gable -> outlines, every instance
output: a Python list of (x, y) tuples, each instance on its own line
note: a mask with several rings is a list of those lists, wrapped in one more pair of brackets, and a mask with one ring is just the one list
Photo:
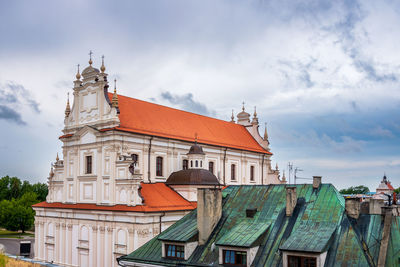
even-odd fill
[(88, 131), (82, 135), (80, 139), (80, 143), (83, 144), (93, 143), (96, 142), (96, 137), (92, 132)]

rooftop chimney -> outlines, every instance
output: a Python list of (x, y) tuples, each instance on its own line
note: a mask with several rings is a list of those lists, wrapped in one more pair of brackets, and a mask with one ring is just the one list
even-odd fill
[(296, 187), (294, 186), (287, 186), (286, 189), (286, 216), (291, 216), (295, 207), (297, 202), (297, 198)]
[(322, 177), (320, 176), (313, 176), (313, 187), (314, 189), (318, 189), (321, 183), (321, 181)]
[(350, 197), (345, 199), (345, 209), (348, 216), (357, 220), (360, 214), (360, 198)]
[(222, 214), (222, 193), (220, 188), (197, 188), (197, 225), (199, 233), (199, 245), (205, 244), (208, 239), (214, 228), (217, 224)]
[(391, 205), (386, 207), (382, 207), (382, 214), (384, 217), (384, 225), (379, 253), (378, 260), (378, 267), (385, 267), (387, 252), (389, 241), (390, 236), (391, 228), (393, 213)]
[(371, 198), (369, 201), (369, 214), (380, 215), (381, 213), (381, 209), (384, 205), (384, 200), (382, 199), (375, 199)]

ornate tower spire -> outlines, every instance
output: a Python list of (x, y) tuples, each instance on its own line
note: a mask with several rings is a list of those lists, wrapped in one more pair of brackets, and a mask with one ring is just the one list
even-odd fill
[(276, 170), (278, 170), (278, 163), (276, 163), (275, 171)]
[(242, 105), (242, 110), (244, 113), (245, 109), (245, 102), (243, 100)]
[(78, 80), (80, 80), (81, 76), (79, 68), (80, 66), (78, 63), (77, 67), (77, 71), (76, 78)]
[(267, 125), (267, 123), (265, 123), (265, 129), (264, 136), (264, 140), (268, 141)]
[(93, 52), (90, 50), (89, 54), (90, 58), (88, 64), (89, 62), (90, 67), (92, 65), (93, 61), (92, 60), (92, 56)]
[(284, 169), (283, 172), (282, 181), (281, 179), (282, 182), (286, 182), (285, 171)]
[(69, 116), (71, 111), (70, 107), (69, 98), (69, 93), (68, 91), (67, 103), (65, 111), (65, 117), (68, 117)]
[(58, 151), (56, 157), (56, 162), (60, 161), (59, 160)]
[(233, 122), (235, 122), (234, 117), (234, 111), (232, 108), (231, 122), (235, 123)]
[(118, 108), (118, 98), (116, 90), (116, 79), (114, 79), (114, 93), (112, 99), (112, 107)]
[(104, 63), (104, 54), (102, 57), (102, 64), (100, 68), (101, 72), (101, 73), (105, 73), (104, 72), (106, 69)]
[(258, 125), (259, 122), (258, 121), (256, 109), (256, 105), (254, 108), (254, 112), (252, 122), (252, 124)]

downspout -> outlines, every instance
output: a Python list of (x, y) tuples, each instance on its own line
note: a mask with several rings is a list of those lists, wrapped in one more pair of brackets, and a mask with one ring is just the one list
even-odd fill
[(224, 153), (223, 168), (223, 179), (224, 185), (226, 185), (225, 178), (225, 171), (226, 165), (225, 167), (226, 163), (226, 157), (227, 147), (225, 147)]
[(149, 140), (148, 156), (148, 182), (151, 183), (150, 176), (151, 172), (150, 171), (150, 161), (151, 149), (153, 136), (151, 136), (151, 138)]
[(261, 173), (261, 183), (263, 186), (263, 172), (264, 162), (265, 156), (266, 155), (262, 154), (262, 158)]
[(159, 234), (161, 234), (162, 226), (162, 217), (166, 216), (165, 215), (165, 211), (163, 214), (159, 216)]

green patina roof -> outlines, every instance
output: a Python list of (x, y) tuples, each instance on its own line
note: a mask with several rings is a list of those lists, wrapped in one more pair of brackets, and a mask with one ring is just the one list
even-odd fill
[[(158, 236), (127, 256), (122, 256), (120, 260), (140, 262), (166, 266), (218, 266), (218, 245), (251, 247), (256, 245), (260, 247), (251, 266), (282, 266), (282, 256), (281, 249), (300, 250), (319, 252), (327, 251), (325, 266), (373, 266), (377, 264), (383, 225), (383, 216), (377, 215), (361, 215), (358, 221), (345, 216), (344, 207), (344, 199), (331, 184), (323, 184), (317, 189), (313, 189), (312, 185), (306, 185), (296, 185), (298, 200), (292, 216), (287, 217), (285, 213), (286, 196), (285, 185), (253, 185), (231, 186), (223, 190), (223, 211), (222, 216), (206, 243), (197, 247), (188, 260), (184, 261), (179, 261), (162, 258), (161, 251), (161, 240), (181, 241), (190, 240), (197, 235), (196, 224), (196, 211), (191, 212)], [(398, 266), (398, 259), (400, 251), (399, 238), (400, 240), (399, 218), (393, 218), (392, 232), (389, 244), (386, 266)], [(256, 208), (257, 212), (253, 218), (246, 218), (246, 212), (247, 208)]]
[(256, 243), (260, 238), (266, 232), (270, 225), (269, 223), (260, 221), (255, 221), (251, 218), (247, 219), (249, 220), (245, 220), (236, 225), (232, 230), (228, 232), (219, 239), (216, 243), (216, 245), (227, 246), (250, 247), (257, 245)]
[(186, 242), (191, 240), (195, 237), (196, 237), (198, 233), (197, 224), (197, 210), (187, 214), (187, 215), (176, 223), (174, 226), (169, 228), (161, 233), (158, 237), (159, 240), (165, 240), (179, 242)]
[(296, 251), (319, 252), (324, 252), (327, 248), (332, 238), (331, 238), (337, 227), (337, 225), (333, 223), (322, 223), (306, 222), (299, 226), (296, 230), (292, 232), (290, 236), (283, 244), (280, 248), (282, 250)]

